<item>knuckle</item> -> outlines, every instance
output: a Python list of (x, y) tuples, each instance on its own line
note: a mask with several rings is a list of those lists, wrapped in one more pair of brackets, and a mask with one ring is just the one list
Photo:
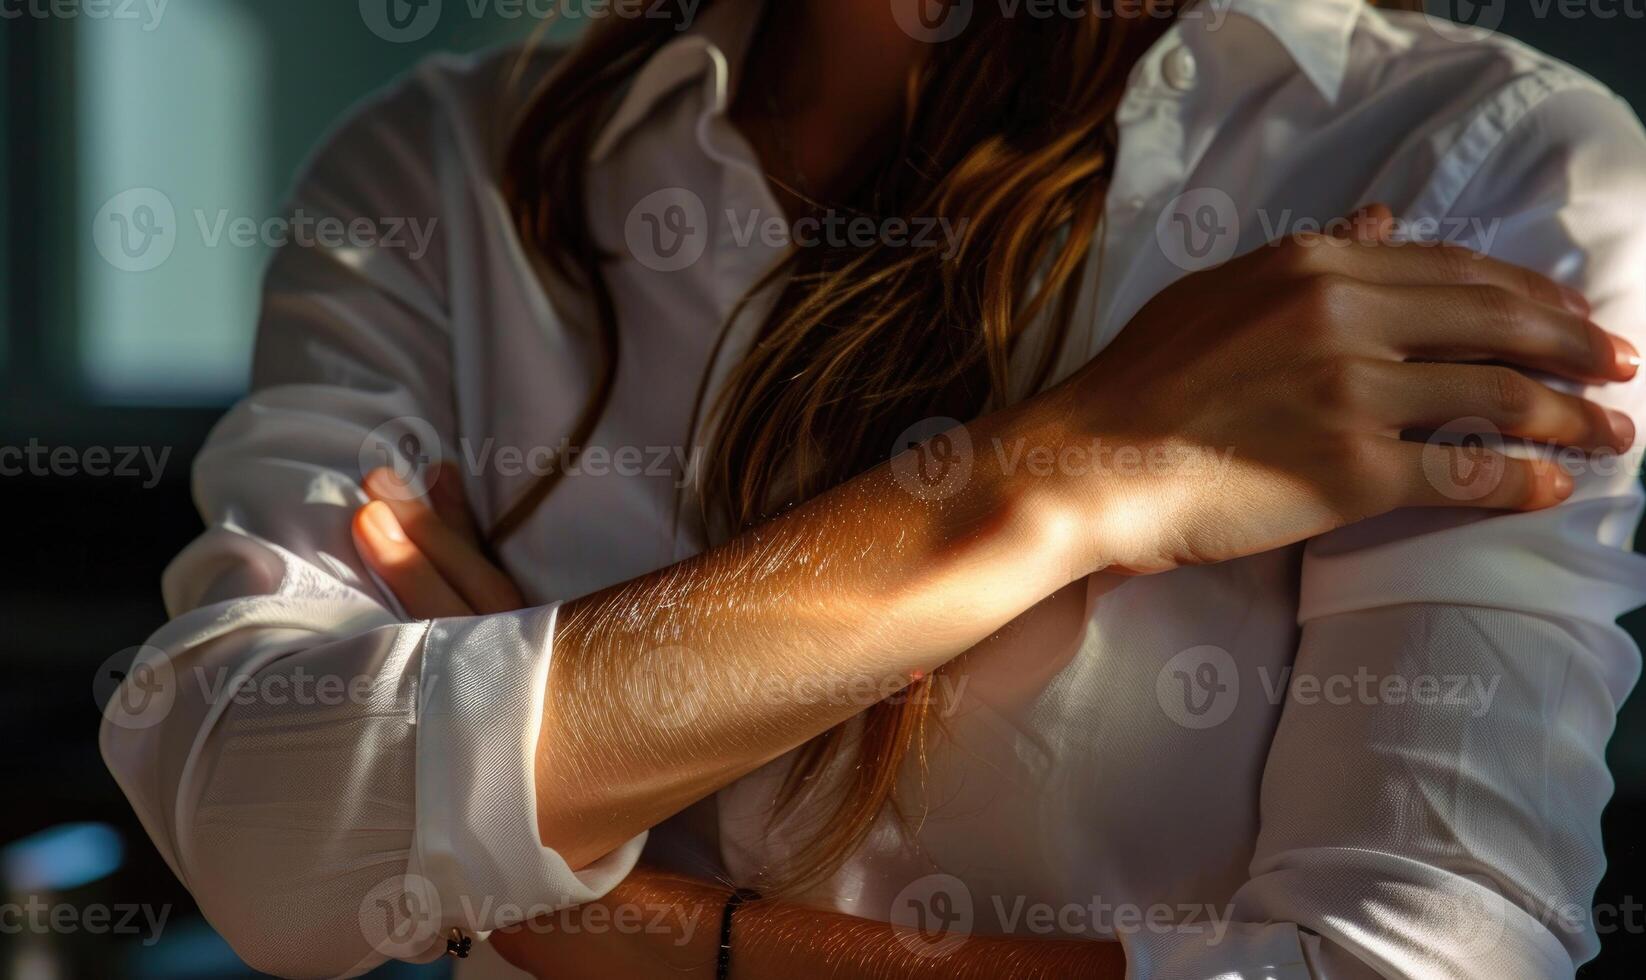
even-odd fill
[(1498, 462), (1503, 468), (1503, 475), (1500, 484), (1501, 503), (1512, 509), (1524, 509), (1531, 505), (1539, 496), (1540, 481), (1533, 467), (1526, 461), (1505, 456)]
[(1571, 364), (1589, 369), (1591, 365), (1602, 365), (1598, 370), (1604, 373), (1613, 357), (1612, 342), (1601, 330), (1584, 321), (1579, 320), (1573, 322), (1568, 328), (1559, 331), (1562, 352)]
[(1334, 349), (1348, 322), (1348, 314), (1358, 298), (1357, 282), (1351, 277), (1332, 271), (1300, 277), (1280, 300), (1285, 318), (1293, 336), (1319, 347)]
[(1514, 278), (1516, 284), (1524, 294), (1540, 302), (1555, 306), (1562, 305), (1558, 292), (1552, 283), (1542, 275), (1530, 269), (1513, 265), (1511, 274)]
[(1519, 302), (1513, 293), (1499, 286), (1484, 284), (1467, 286), (1480, 324), (1494, 336), (1516, 333), (1524, 328), (1524, 320)]
[(1281, 270), (1296, 275), (1307, 275), (1312, 272), (1324, 268), (1327, 255), (1331, 250), (1322, 247), (1316, 236), (1306, 233), (1296, 233), (1281, 239), (1277, 244), (1274, 250), (1275, 259)]
[(1336, 455), (1341, 465), (1352, 474), (1358, 476), (1374, 472), (1378, 467), (1378, 459), (1372, 451), (1372, 442), (1360, 433), (1348, 432), (1339, 434), (1333, 438)]
[(1358, 296), (1358, 282), (1351, 277), (1337, 272), (1322, 272), (1308, 277), (1300, 284), (1295, 296), (1307, 314), (1329, 321), (1341, 312), (1347, 304), (1352, 303)]
[(1575, 433), (1573, 441), (1594, 444), (1605, 442), (1612, 434), (1612, 425), (1603, 408), (1595, 402), (1579, 398), (1565, 398), (1573, 421), (1571, 427)]
[(1370, 435), (1356, 432), (1344, 432), (1327, 438), (1328, 453), (1333, 461), (1335, 471), (1346, 481), (1346, 485), (1365, 493), (1373, 493), (1391, 489), (1395, 483), (1388, 472), (1385, 454), (1379, 451), (1378, 440)]
[(1447, 282), (1466, 284), (1472, 284), (1480, 281), (1480, 270), (1472, 252), (1458, 246), (1443, 243), (1424, 250), (1436, 266), (1438, 274)]
[(1317, 405), (1325, 409), (1342, 412), (1352, 411), (1363, 401), (1365, 381), (1361, 367), (1350, 359), (1333, 358), (1323, 363), (1316, 369), (1313, 381), (1314, 398)]
[(1512, 368), (1493, 368), (1490, 381), (1489, 397), (1494, 408), (1506, 419), (1515, 420), (1529, 415), (1536, 403), (1538, 394), (1535, 382)]

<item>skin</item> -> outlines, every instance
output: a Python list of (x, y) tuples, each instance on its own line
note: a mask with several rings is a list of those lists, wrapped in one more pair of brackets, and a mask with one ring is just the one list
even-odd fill
[[(1631, 347), (1588, 321), (1583, 301), (1536, 275), (1496, 262), (1385, 242), (1389, 212), (1376, 206), (1358, 214), (1356, 238), (1296, 241), (1184, 280), (1145, 307), (1128, 332), (1087, 368), (1048, 393), (965, 427), (977, 446), (998, 438), (1059, 450), (1092, 437), (1191, 454), (1231, 448), (1221, 481), (1174, 469), (1094, 476), (1012, 476), (997, 469), (998, 453), (977, 452), (972, 482), (956, 497), (927, 501), (898, 480), (896, 460), (704, 555), (567, 605), (558, 631), (539, 761), (585, 752), (581, 773), (539, 764), (539, 804), (545, 844), (592, 838), (591, 859), (867, 705), (773, 697), (819, 676), (905, 678), (980, 643), (1008, 622), (1031, 630), (1036, 617), (1055, 617), (1059, 588), (1102, 567), (1141, 574), (1263, 551), (1404, 505), (1530, 510), (1553, 506), (1571, 492), (1570, 477), (1546, 463), (1496, 457), (1497, 488), (1477, 501), (1458, 501), (1428, 476), (1423, 456), (1450, 452), (1399, 439), (1402, 432), (1476, 414), (1511, 436), (1588, 449), (1627, 450), (1634, 438), (1630, 421), (1500, 365), (1436, 362), (1435, 357), (1502, 361), (1592, 382), (1631, 378), (1639, 359)], [(893, 926), (769, 902), (739, 914), (739, 969), (754, 977), (816, 963), (820, 946), (832, 956), (830, 977), (997, 975), (1124, 975), (1115, 943), (968, 937), (963, 956), (912, 957)], [(526, 605), (516, 586), (484, 557), (453, 471), (436, 479), (428, 499), (410, 498), (391, 470), (377, 470), (364, 481), (372, 502), (356, 516), (358, 550), (417, 619), (505, 612)], [(591, 975), (622, 961), (636, 977), (712, 971), (721, 888), (642, 869), (604, 900), (614, 906), (659, 904), (689, 910), (692, 938), (652, 934), (589, 936), (527, 930), (495, 939), (505, 956), (543, 976), (585, 962)], [(703, 693), (687, 723), (657, 724), (648, 658), (667, 648), (671, 681)]]
[[(1595, 383), (1630, 379), (1640, 358), (1629, 344), (1590, 322), (1584, 299), (1536, 274), (1445, 247), (1392, 245), (1387, 208), (1359, 211), (1349, 233), (1293, 239), (1180, 281), (1149, 303), (1100, 357), (1058, 387), (963, 426), (975, 451), (970, 479), (953, 495), (909, 479), (913, 456), (907, 453), (699, 556), (569, 603), (561, 609), (538, 749), (539, 836), (577, 868), (869, 706), (865, 702), (807, 697), (819, 680), (847, 686), (864, 679), (895, 686), (936, 669), (1021, 617), (1050, 614), (1046, 597), (1100, 569), (1146, 574), (1268, 551), (1399, 507), (1547, 508), (1571, 494), (1572, 479), (1551, 464), (1486, 455), (1496, 479), (1490, 494), (1462, 501), (1431, 478), (1457, 452), (1400, 438), (1463, 417), (1485, 417), (1507, 435), (1588, 450), (1628, 448), (1635, 434), (1630, 420), (1545, 386), (1517, 368)], [(788, 4), (744, 90), (779, 92), (782, 116), (740, 106), (733, 115), (778, 185), (823, 195), (847, 182), (895, 127), (903, 78), (922, 50), (898, 32), (884, 0)], [(771, 903), (739, 913), (739, 975), (766, 976), (814, 965), (821, 945), (839, 977), (1011, 975), (1123, 975), (1114, 943), (972, 938), (960, 954), (912, 963), (890, 926)], [(364, 481), (373, 500), (355, 520), (356, 546), (416, 618), (500, 613), (526, 604), (513, 582), (483, 557), (455, 477), (436, 480), (428, 500), (407, 500), (382, 471)], [(526, 932), (496, 940), (507, 956), (533, 972), (630, 968), (630, 975), (711, 975), (722, 889), (643, 870), (605, 901), (664, 900), (701, 911), (692, 944), (649, 935), (572, 936)], [(1121, 472), (1041, 472), (1005, 465), (995, 446), (1064, 454), (1096, 439), (1167, 459), (1228, 462), (1216, 481), (1188, 465)], [(826, 72), (830, 51), (876, 70)], [(785, 192), (792, 215), (807, 205)]]
[[(768, 899), (747, 906), (737, 913), (732, 978), (750, 980), (795, 973), (832, 980), (959, 980), (1014, 976), (1028, 979), (1079, 976), (1120, 979), (1126, 970), (1119, 944), (1068, 939), (911, 935), (890, 924)], [(493, 934), (489, 941), (513, 964), (535, 976), (571, 979), (615, 976), (685, 980), (714, 977), (721, 915), (730, 892), (720, 885), (641, 865), (599, 901), (576, 911), (570, 926), (552, 916)], [(447, 464), (426, 497), (411, 497), (391, 468), (372, 471), (363, 484), (373, 501), (358, 512), (354, 527), (356, 547), (395, 592), (409, 614), (420, 619), (511, 611), (527, 605), (512, 581), (486, 559), (460, 488), (460, 476)], [(628, 930), (575, 928), (579, 922), (614, 922), (635, 912), (647, 928)], [(946, 950), (942, 956), (916, 954), (934, 948)]]
[[(1497, 366), (1406, 362), (1444, 350), (1582, 378), (1629, 376), (1631, 353), (1573, 312), (1533, 299), (1525, 275), (1485, 259), (1454, 267), (1494, 285), (1441, 284), (1451, 267), (1434, 248), (1296, 246), (1257, 254), (1179, 283), (1148, 306), (1112, 350), (1060, 387), (963, 427), (976, 451), (970, 481), (954, 496), (927, 500), (898, 478), (908, 458), (874, 469), (713, 550), (566, 605), (559, 623), (539, 751), (539, 815), (542, 838), (578, 866), (867, 707), (859, 702), (811, 700), (803, 693), (819, 676), (837, 687), (867, 678), (884, 683), (932, 672), (1066, 585), (1101, 569), (1150, 573), (1271, 550), (1400, 507), (1440, 505), (1532, 510), (1553, 505), (1571, 492), (1571, 480), (1552, 463), (1493, 457), (1501, 475), (1490, 495), (1460, 502), (1431, 480), (1423, 456), (1462, 452), (1401, 441), (1401, 430), (1468, 416), (1486, 417), (1505, 433), (1589, 450), (1630, 444), (1629, 426), (1593, 406)], [(1197, 469), (1071, 475), (1015, 469), (993, 446), (1042, 448), (1056, 456), (1095, 439), (1179, 458), (1229, 460), (1215, 484)], [(700, 699), (687, 726), (656, 720), (659, 698), (678, 689)]]
[[(808, 196), (827, 198), (830, 191), (851, 187), (874, 168), (886, 147), (894, 144), (903, 113), (907, 75), (929, 52), (929, 46), (910, 37), (897, 23), (892, 4), (882, 0), (839, 0), (773, 4), (760, 43), (752, 49), (731, 117), (764, 164), (775, 194), (791, 218), (805, 214), (812, 206)], [(852, 65), (850, 72), (837, 70), (839, 65)]]

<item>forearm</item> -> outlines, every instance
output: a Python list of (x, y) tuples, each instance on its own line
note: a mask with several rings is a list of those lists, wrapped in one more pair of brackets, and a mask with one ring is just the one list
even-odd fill
[[(1553, 462), (1488, 454), (1493, 477), (1484, 495), (1462, 498), (1433, 473), (1464, 458), (1462, 447), (1423, 447), (1389, 437), (1419, 420), (1480, 419), (1505, 436), (1590, 450), (1628, 448), (1633, 427), (1502, 367), (1435, 362), (1435, 352), (1456, 352), (1579, 380), (1625, 381), (1636, 375), (1635, 347), (1590, 322), (1583, 299), (1539, 276), (1485, 259), (1471, 261), (1468, 282), (1457, 282), (1455, 250), (1390, 248), (1387, 209), (1343, 249), (1304, 237), (1183, 280), (1159, 294), (1098, 358), (1047, 393), (970, 425), (972, 473), (962, 492), (934, 501), (908, 491), (884, 465), (709, 553), (572, 603), (559, 623), (537, 750), (538, 829), (543, 842), (579, 868), (696, 800), (891, 695), (911, 677), (937, 668), (1062, 586), (1101, 565), (1143, 574), (1259, 553), (1411, 505), (1537, 511), (1565, 499), (1573, 481)], [(1430, 330), (1435, 300), (1412, 283), (1447, 283), (1445, 316)], [(1105, 440), (1129, 451), (1111, 467), (1091, 442)], [(1533, 408), (1505, 412), (1505, 389)], [(1068, 449), (1078, 449), (1089, 462), (1064, 469)]]
[(1120, 980), (1125, 974), (1124, 952), (1118, 943), (1079, 939), (996, 936), (940, 936), (913, 932), (891, 924), (779, 902), (758, 904), (736, 914), (732, 978), (742, 980), (801, 975), (832, 980), (988, 980), (1004, 976), (1026, 980), (1077, 978)]
[[(766, 900), (742, 907), (735, 913), (731, 960), (733, 980), (757, 980), (777, 976), (803, 976), (831, 980), (990, 980), (996, 977), (1121, 979), (1126, 971), (1120, 944), (1082, 939), (915, 935), (892, 925), (778, 900)], [(532, 922), (491, 939), (507, 959), (534, 975), (570, 978), (620, 975), (642, 980), (711, 980), (715, 977), (721, 919), (729, 891), (717, 885), (642, 867), (599, 902)]]
[(1007, 477), (990, 445), (1056, 423), (1036, 415), (1032, 404), (988, 417), (968, 427), (973, 446), (971, 474), (962, 489), (941, 499), (925, 499), (886, 464), (691, 560), (571, 603), (560, 614), (538, 752), (538, 806), (541, 837), (577, 868), (706, 795), (883, 699), (964, 651), (1081, 573), (1071, 534), (1057, 532), (1056, 510), (1028, 477)]

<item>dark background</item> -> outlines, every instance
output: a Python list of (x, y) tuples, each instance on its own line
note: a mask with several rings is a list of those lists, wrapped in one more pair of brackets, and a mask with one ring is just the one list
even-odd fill
[[(172, 453), (157, 485), (122, 477), (0, 477), (0, 665), (7, 680), (0, 688), (0, 845), (82, 821), (109, 825), (125, 842), (113, 871), (61, 895), (64, 902), (172, 904), (160, 942), (148, 947), (130, 936), (0, 934), (0, 977), (225, 977), (246, 972), (203, 922), (145, 837), (99, 758), (92, 676), (109, 655), (139, 643), (165, 619), (157, 591), (161, 568), (200, 528), (188, 494), (189, 460), (237, 386), (221, 369), (186, 363), (173, 378), (108, 381), (106, 342), (87, 321), (86, 299), (109, 273), (84, 246), (96, 202), (109, 195), (85, 179), (113, 151), (87, 123), (122, 95), (108, 86), (152, 84), (148, 69), (170, 70), (174, 87), (218, 85), (211, 59), (178, 62), (131, 41), (135, 74), (114, 73), (81, 32), (110, 28), (70, 17), (0, 19), (0, 390), (0, 446), (168, 446)], [(470, 18), (460, 3), (449, 3), (436, 31), (414, 44), (389, 43), (367, 31), (355, 3), (343, 0), (173, 0), (155, 37), (211, 7), (232, 13), (233, 36), (254, 42), (258, 67), (248, 70), (229, 50), (213, 51), (227, 77), (265, 79), (239, 96), (267, 180), (246, 192), (263, 214), (274, 214), (282, 186), (329, 123), (358, 98), (431, 51), (471, 49), (527, 33), (535, 24)], [(1502, 29), (1592, 73), (1646, 111), (1644, 5), (1598, 0), (1585, 16), (1569, 18), (1538, 1), (1511, 0)], [(1604, 821), (1611, 866), (1596, 902), (1614, 907), (1643, 899), (1645, 861), (1635, 832), (1646, 816), (1646, 697), (1627, 703), (1609, 754), (1619, 785)], [(1637, 976), (1646, 956), (1645, 919), (1638, 913), (1603, 938), (1604, 952), (1585, 977)], [(235, 315), (224, 329), (249, 332), (256, 292), (243, 286), (220, 302)], [(191, 129), (187, 119), (155, 138), (197, 141), (205, 149), (221, 138), (206, 121)], [(211, 278), (221, 256), (195, 256), (189, 276)], [(440, 967), (388, 969), (384, 973), (439, 977)], [(1636, 637), (1646, 634), (1646, 613), (1624, 619)], [(241, 267), (262, 257), (234, 256)], [(151, 107), (160, 128), (166, 109)]]

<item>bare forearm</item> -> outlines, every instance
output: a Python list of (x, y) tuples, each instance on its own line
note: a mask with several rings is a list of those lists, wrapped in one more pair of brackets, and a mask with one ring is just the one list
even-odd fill
[(917, 934), (889, 924), (779, 902), (759, 904), (736, 914), (732, 978), (742, 980), (802, 975), (833, 980), (989, 980), (996, 978), (1121, 980), (1125, 973), (1124, 953), (1119, 944), (1082, 939), (999, 937)]
[[(1585, 301), (1534, 274), (1482, 258), (1458, 265), (1456, 250), (1388, 248), (1392, 217), (1385, 208), (1342, 249), (1307, 237), (1184, 279), (1152, 300), (1100, 356), (1049, 392), (972, 424), (973, 471), (964, 491), (932, 502), (907, 491), (883, 466), (712, 552), (572, 604), (560, 624), (538, 750), (539, 834), (575, 866), (587, 864), (638, 832), (894, 692), (884, 688), (948, 661), (1061, 586), (1102, 564), (1143, 574), (1257, 554), (1407, 505), (1532, 510), (1553, 506), (1572, 492), (1572, 479), (1551, 462), (1491, 454), (1491, 492), (1464, 500), (1433, 473), (1462, 457), (1456, 447), (1421, 447), (1388, 437), (1422, 420), (1483, 418), (1496, 432), (1531, 441), (1623, 452), (1634, 430), (1542, 384), (1477, 364), (1434, 364), (1437, 349), (1591, 382), (1633, 379), (1639, 352), (1589, 321)], [(1009, 479), (995, 439), (1049, 450), (1059, 472), (1068, 435), (1126, 447), (1130, 460), (1092, 478)], [(1448, 284), (1444, 335), (1433, 333), (1433, 296), (1414, 283)], [(1537, 410), (1500, 413), (1509, 388)], [(1495, 329), (1508, 316), (1519, 330)]]
[[(1121, 979), (1125, 972), (1124, 952), (1117, 943), (1078, 939), (962, 936), (958, 934), (912, 934), (885, 922), (863, 919), (778, 900), (766, 900), (738, 909), (732, 935), (732, 980), (765, 980), (770, 977), (801, 976), (832, 980), (992, 980), (997, 977)], [(729, 891), (709, 883), (641, 867), (599, 902), (530, 923), (514, 932), (496, 934), (491, 940), (510, 961), (535, 975), (565, 978), (623, 976), (641, 980), (711, 980), (715, 975), (721, 918)]]
[[(569, 604), (560, 618), (538, 753), (540, 830), (544, 841), (579, 867), (689, 804), (870, 706), (961, 653), (1067, 582), (1080, 564), (1034, 489), (1001, 474), (994, 452), (976, 452), (964, 488), (949, 495), (916, 493), (890, 466), (881, 466), (756, 529), (686, 562)], [(969, 437), (979, 447), (1038, 422), (1027, 407), (973, 423)]]

